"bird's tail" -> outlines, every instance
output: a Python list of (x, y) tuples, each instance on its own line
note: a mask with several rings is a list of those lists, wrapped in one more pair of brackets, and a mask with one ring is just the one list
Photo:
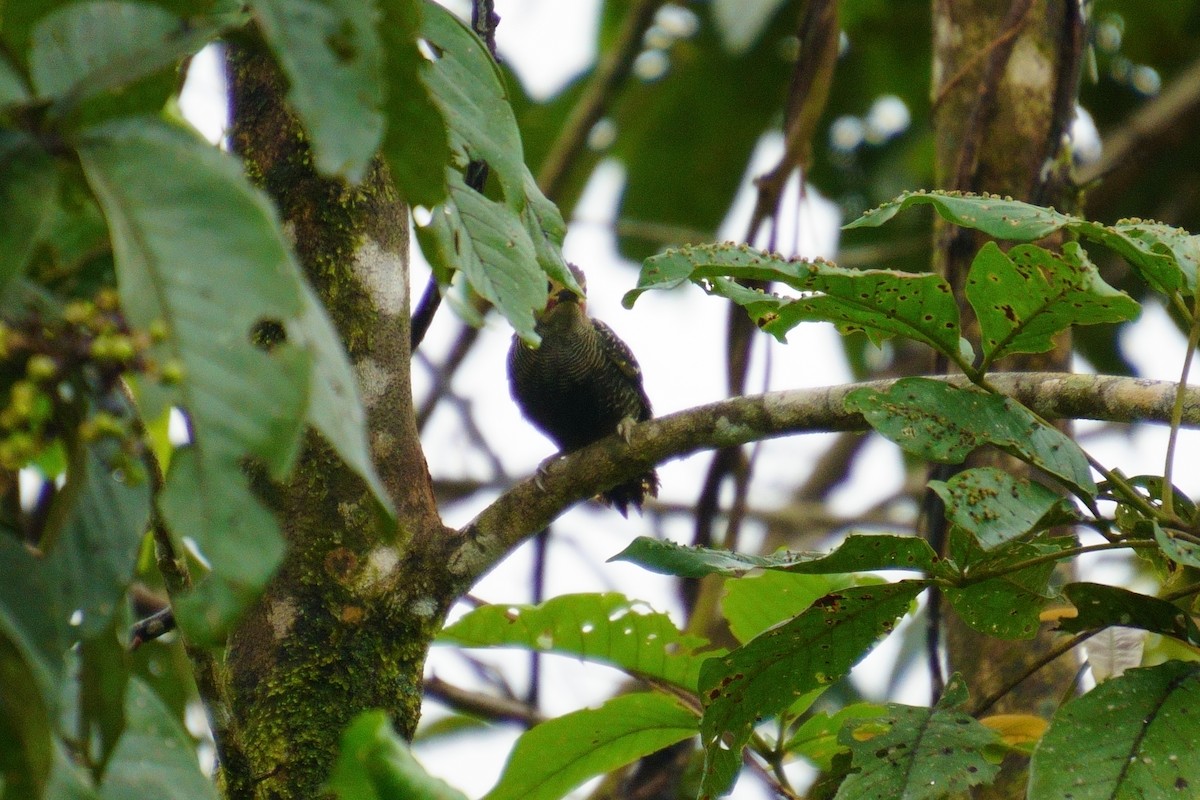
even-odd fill
[(600, 496), (601, 501), (612, 507), (624, 516), (627, 516), (628, 506), (632, 505), (641, 513), (644, 501), (647, 496), (657, 496), (660, 483), (656, 470), (652, 470), (647, 473), (632, 480), (614, 487), (604, 492)]

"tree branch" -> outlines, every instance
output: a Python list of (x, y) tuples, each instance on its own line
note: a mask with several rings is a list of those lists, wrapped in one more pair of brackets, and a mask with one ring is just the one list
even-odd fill
[[(885, 392), (896, 380), (891, 380), (738, 397), (668, 415), (634, 426), (628, 445), (616, 434), (549, 464), (542, 475), (522, 480), (446, 541), (446, 563), (455, 595), (461, 594), (525, 538), (542, 529), (569, 506), (646, 471), (655, 464), (705, 449), (727, 447), (791, 434), (867, 429), (862, 416), (844, 409), (847, 394), (863, 387)], [(991, 376), (992, 385), (1047, 419), (1091, 419), (1118, 422), (1169, 422), (1178, 385), (1174, 382), (1063, 373), (998, 373)], [(1187, 387), (1181, 424), (1200, 428), (1200, 387)], [(935, 378), (962, 387), (970, 385), (962, 375)]]

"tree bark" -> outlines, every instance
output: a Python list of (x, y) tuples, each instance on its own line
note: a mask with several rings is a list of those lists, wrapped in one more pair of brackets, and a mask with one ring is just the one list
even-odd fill
[(343, 729), (356, 713), (377, 707), (389, 711), (400, 733), (411, 737), (420, 713), (423, 665), (430, 641), (442, 624), (447, 603), (432, 599), (449, 595), (431, 586), (436, 572), (421, 561), (444, 535), (415, 424), (409, 378), (408, 216), (381, 167), (376, 167), (360, 187), (316, 176), (304, 134), (284, 103), (285, 86), (274, 63), (253, 40), (229, 47), (229, 73), (233, 114), (231, 141), (250, 175), (275, 201), (305, 272), (339, 330), (357, 374), (366, 409), (373, 459), (396, 508), (399, 526), (391, 531), (365, 485), (317, 434), (309, 433), (296, 471), (285, 486), (257, 485), (281, 521), (288, 547), (282, 567), (231, 638), (224, 667), (232, 707), (211, 711), (230, 716), (245, 766), (222, 765), (227, 792), (232, 798), (310, 798), (320, 796)]

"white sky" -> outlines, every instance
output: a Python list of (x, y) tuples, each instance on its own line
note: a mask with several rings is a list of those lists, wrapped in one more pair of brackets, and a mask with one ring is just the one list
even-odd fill
[[(588, 274), (590, 311), (610, 324), (627, 341), (639, 359), (656, 413), (668, 413), (724, 397), (725, 304), (693, 287), (644, 294), (630, 312), (620, 306), (620, 297), (636, 282), (636, 266), (618, 258), (611, 230), (623, 174), (620, 165), (608, 162), (595, 172), (579, 205), (564, 247), (567, 258), (581, 265)], [(587, 506), (571, 510), (554, 525), (547, 593), (617, 590), (647, 601), (681, 621), (672, 583), (630, 565), (604, 563), (637, 535), (655, 535), (651, 520)], [(594, 59), (596, 0), (566, 3), (549, 0), (497, 0), (499, 50), (536, 96), (549, 95)], [(471, 400), (479, 426), (511, 476), (526, 477), (554, 448), (523, 419), (508, 396), (504, 364), (511, 331), (495, 314), (454, 382), (456, 390)], [(849, 379), (837, 337), (830, 325), (812, 324), (795, 329), (785, 346), (764, 335), (757, 341), (752, 391), (840, 384)], [(518, 730), (502, 726), (481, 737), (470, 735), (417, 746), (416, 752), (429, 769), (472, 796), (482, 796), (495, 781)], [(750, 497), (755, 507), (772, 508), (783, 505), (832, 437), (812, 434), (762, 444)], [(554, 715), (608, 698), (621, 678), (615, 671), (550, 656), (543, 661), (544, 711)], [(1131, 434), (1085, 423), (1078, 427), (1091, 454), (1131, 475), (1161, 472), (1167, 430), (1147, 427)], [(1185, 344), (1164, 313), (1152, 305), (1125, 338), (1126, 353), (1147, 378), (1177, 379)], [(832, 498), (836, 512), (853, 514), (896, 492), (902, 482), (897, 448), (879, 439), (869, 445), (849, 484)], [(473, 450), (454, 413), (444, 405), (430, 422), (424, 441), (435, 478), (488, 477), (487, 461)], [(197, 57), (180, 103), (187, 115), (210, 139), (218, 139), (225, 126), (222, 85), (216, 59), (207, 50)], [(801, 255), (835, 257), (838, 236), (836, 210), (809, 190), (814, 202), (797, 209), (794, 200), (784, 211), (783, 247), (799, 238)], [(531, 552), (526, 546), (480, 582), (472, 594), (497, 604), (527, 601)], [(711, 456), (704, 454), (661, 466), (663, 501), (693, 504)], [(1176, 483), (1194, 497), (1200, 489), (1196, 432), (1182, 434)], [(458, 325), (449, 307), (442, 307), (421, 349), (439, 364)], [(470, 687), (475, 677), (451, 651), (435, 648), (427, 669), (448, 680)], [(475, 651), (478, 659), (504, 668), (520, 692), (529, 656), (523, 652)], [(893, 637), (855, 671), (873, 677), (860, 683), (877, 687), (895, 654), (898, 637)], [(747, 182), (718, 238), (737, 238), (744, 229), (753, 195)], [(493, 498), (480, 497), (445, 510), (447, 524), (458, 526), (468, 520)], [(747, 177), (758, 174), (779, 155), (779, 137), (768, 137), (759, 148)], [(893, 699), (922, 704), (928, 701), (924, 677), (915, 674)], [(690, 541), (691, 521), (677, 520), (659, 530), (680, 543)], [(416, 250), (412, 294), (417, 297), (429, 273)], [(765, 797), (756, 780), (743, 780), (734, 798)], [(414, 394), (423, 397), (430, 383), (423, 367), (414, 367)], [(764, 371), (764, 354), (770, 349), (770, 376)], [(461, 12), (466, 3), (446, 3)]]

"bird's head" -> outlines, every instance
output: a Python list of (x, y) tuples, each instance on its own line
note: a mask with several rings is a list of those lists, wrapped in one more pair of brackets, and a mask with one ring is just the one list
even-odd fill
[[(540, 318), (545, 322), (572, 317), (586, 317), (586, 295), (580, 295), (566, 285), (554, 280), (549, 280), (547, 285), (548, 297), (546, 306)], [(582, 271), (575, 264), (568, 264), (570, 269), (578, 285), (586, 292), (586, 279)]]

